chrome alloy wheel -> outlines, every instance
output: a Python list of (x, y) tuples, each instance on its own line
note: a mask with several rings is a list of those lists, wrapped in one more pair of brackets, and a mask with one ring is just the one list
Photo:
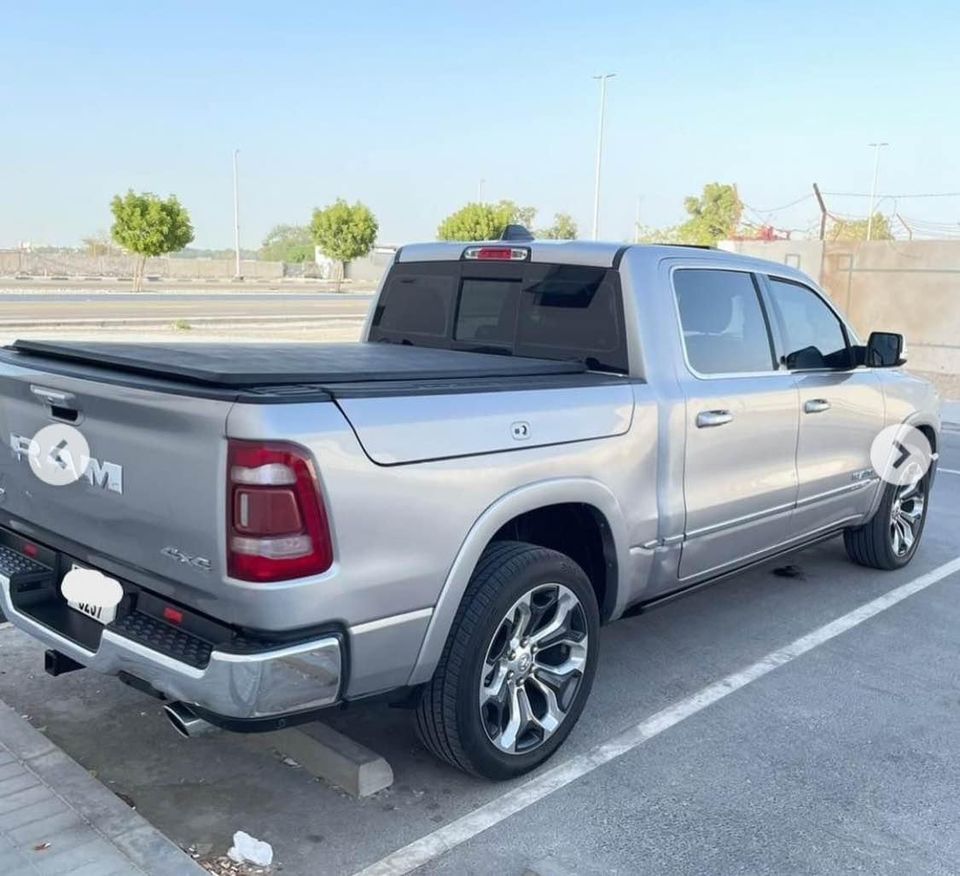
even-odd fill
[(501, 620), (488, 647), (481, 671), (479, 690), (479, 706), (483, 725), (488, 738), (502, 752), (516, 755), (525, 754), (539, 747), (555, 733), (565, 719), (576, 698), (586, 665), (589, 645), (585, 612), (577, 596), (563, 584), (546, 584), (535, 587), (514, 603)]
[(904, 557), (911, 551), (919, 535), (923, 520), (925, 505), (924, 481), (922, 479), (912, 483), (908, 483), (898, 487), (891, 506), (890, 534), (893, 551), (899, 557)]

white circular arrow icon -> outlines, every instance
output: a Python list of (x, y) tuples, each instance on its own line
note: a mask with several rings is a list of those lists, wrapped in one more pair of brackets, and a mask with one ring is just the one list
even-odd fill
[(925, 434), (915, 427), (905, 424), (899, 424), (884, 428), (874, 440), (871, 447), (871, 462), (875, 470), (885, 482), (898, 486), (902, 486), (915, 483), (924, 477), (932, 464), (934, 457), (931, 445)]
[(40, 480), (52, 486), (64, 486), (75, 482), (81, 478), (90, 462), (90, 449), (87, 440), (79, 430), (66, 424), (53, 424), (40, 429), (30, 441), (28, 456), (31, 469)]

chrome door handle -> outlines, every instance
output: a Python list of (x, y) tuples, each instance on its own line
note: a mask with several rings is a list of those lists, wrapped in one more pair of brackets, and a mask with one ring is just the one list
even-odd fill
[(804, 407), (804, 411), (807, 413), (818, 413), (826, 411), (830, 409), (831, 405), (829, 401), (825, 399), (813, 399), (805, 402)]
[(734, 418), (732, 413), (727, 410), (709, 410), (698, 413), (696, 420), (696, 424), (698, 428), (708, 428), (717, 427), (732, 422)]

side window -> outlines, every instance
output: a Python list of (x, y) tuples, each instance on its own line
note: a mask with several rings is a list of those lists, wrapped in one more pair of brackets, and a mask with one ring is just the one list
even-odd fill
[(840, 321), (819, 295), (809, 288), (795, 282), (769, 277), (773, 305), (785, 346), (784, 364), (791, 370), (834, 368), (850, 368), (852, 363), (845, 332)]
[(681, 269), (674, 272), (674, 284), (687, 358), (692, 368), (700, 374), (730, 374), (775, 371), (773, 352), (767, 323), (753, 276), (747, 272), (703, 269)]

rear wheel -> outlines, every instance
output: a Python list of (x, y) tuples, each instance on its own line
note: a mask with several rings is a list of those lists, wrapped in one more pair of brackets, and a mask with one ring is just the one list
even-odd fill
[(562, 743), (578, 719), (590, 691), (596, 667), (599, 631), (599, 611), (591, 583), (580, 567), (564, 554), (520, 542), (497, 542), (484, 552), (468, 587), (434, 677), (427, 686), (416, 712), (419, 738), (432, 753), (464, 771), (494, 779), (506, 779), (529, 771), (550, 757)]
[(916, 482), (902, 485), (888, 484), (877, 512), (867, 525), (844, 531), (844, 542), (849, 557), (858, 564), (874, 568), (889, 570), (900, 568), (910, 562), (918, 548), (926, 520), (930, 477), (929, 473)]

